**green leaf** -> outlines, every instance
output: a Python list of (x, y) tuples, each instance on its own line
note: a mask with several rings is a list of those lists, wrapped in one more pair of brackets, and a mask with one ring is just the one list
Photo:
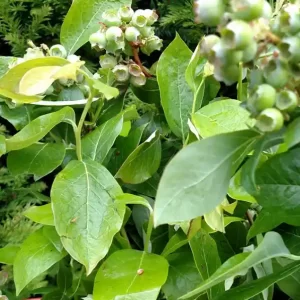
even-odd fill
[(26, 210), (23, 214), (28, 218), (35, 222), (40, 224), (54, 226), (54, 218), (51, 206), (51, 204), (45, 204), (47, 205), (37, 206), (32, 206)]
[(10, 122), (18, 131), (30, 122), (31, 118), (30, 114), (32, 109), (25, 105), (11, 109), (5, 104), (1, 105), (0, 106), (0, 116)]
[[(220, 260), (216, 243), (213, 239), (208, 233), (203, 230), (201, 230), (189, 241), (190, 247), (192, 251), (196, 266), (203, 281), (208, 279), (221, 265), (221, 261)], [(208, 290), (208, 299), (215, 299), (216, 295), (224, 291), (223, 285), (218, 285)]]
[(168, 165), (165, 170), (159, 185), (155, 204), (154, 215), (154, 220), (155, 226), (166, 223), (180, 222), (187, 221), (210, 212), (212, 210), (223, 201), (226, 195), (232, 173), (236, 170), (240, 162), (251, 149), (256, 140), (257, 133), (249, 131), (241, 131), (212, 137), (190, 144), (178, 153)]
[(40, 101), (43, 98), (40, 96), (29, 96), (21, 94), (16, 93), (2, 88), (0, 88), (0, 96), (13, 100), (18, 103), (31, 103)]
[[(59, 288), (62, 292), (66, 293), (68, 289), (72, 287), (73, 279), (73, 274), (71, 268), (70, 264), (69, 266), (69, 261), (61, 261), (60, 263), (59, 270), (57, 276), (57, 284)], [(68, 266), (67, 264), (68, 262)]]
[(9, 265), (13, 265), (15, 259), (20, 249), (20, 246), (16, 245), (8, 245), (3, 248), (0, 248), (0, 263), (3, 264)]
[(159, 167), (161, 160), (161, 148), (160, 135), (158, 131), (152, 134), (145, 142), (138, 147), (130, 154), (121, 167), (117, 173), (115, 178), (121, 178), (125, 183), (136, 184), (141, 183), (152, 177)]
[(102, 21), (102, 13), (107, 10), (112, 9), (117, 9), (121, 6), (131, 6), (131, 0), (89, 0), (88, 2), (84, 0), (77, 0), (73, 1), (72, 5), (69, 11), (64, 20), (61, 30), (60, 38), (62, 43), (64, 47), (68, 50), (69, 54), (75, 53), (78, 49), (88, 41), (91, 34), (95, 32), (99, 29), (99, 22)]
[(91, 273), (98, 263), (108, 252), (114, 236), (121, 228), (125, 211), (125, 205), (114, 205), (114, 198), (122, 193), (121, 188), (109, 172), (101, 165), (94, 161), (88, 160), (84, 162), (80, 161), (72, 161), (67, 165), (65, 169), (58, 174), (53, 184), (51, 192), (52, 206), (54, 214), (55, 226), (65, 248), (72, 257), (84, 265), (87, 270), (87, 274)]
[(170, 266), (167, 280), (162, 289), (165, 295), (168, 300), (177, 300), (181, 296), (186, 293), (195, 288), (201, 283), (201, 279), (197, 269), (192, 255), (190, 251), (183, 252), (178, 252), (168, 255), (168, 262)]
[(0, 56), (0, 77), (2, 77), (9, 69), (9, 64), (15, 60), (15, 58), (14, 57)]
[(254, 124), (250, 120), (250, 116), (249, 112), (240, 106), (240, 101), (234, 100), (221, 100), (209, 104), (205, 106), (198, 111), (192, 115), (192, 120), (199, 133), (201, 137), (205, 138), (211, 136), (223, 133), (225, 133), (246, 129), (250, 126)]
[(122, 129), (123, 121), (123, 116), (119, 115), (114, 117), (95, 129), (95, 130), (84, 137), (82, 141), (82, 149), (84, 158), (89, 158), (98, 162), (102, 163), (113, 145), (116, 139), (119, 135)]
[(247, 252), (238, 254), (234, 256), (229, 259), (212, 275), (206, 280), (197, 288), (189, 293), (188, 293), (179, 299), (187, 299), (194, 296), (202, 294), (203, 292), (219, 283), (223, 282), (228, 279), (233, 278), (238, 275), (246, 273), (248, 269), (265, 261), (274, 258), (281, 257), (285, 257), (294, 260), (300, 260), (300, 256), (296, 256), (291, 254), (284, 244), (283, 240), (279, 234), (275, 232), (269, 232), (265, 235), (263, 240), (253, 252)]
[(278, 271), (272, 274), (263, 277), (241, 286), (232, 289), (213, 299), (216, 300), (225, 300), (229, 299), (232, 300), (249, 299), (259, 294), (263, 291), (275, 283), (289, 276), (300, 269), (300, 261), (295, 262), (290, 264), (282, 268)]
[(152, 212), (152, 208), (148, 201), (144, 198), (140, 196), (139, 196), (126, 193), (116, 196), (115, 201), (118, 203), (126, 205), (131, 204), (136, 205), (140, 205), (144, 206), (148, 208), (150, 212)]
[(288, 148), (291, 148), (300, 143), (300, 136), (299, 132), (300, 128), (300, 118), (298, 118), (296, 119), (288, 125), (286, 132), (285, 131), (284, 141)]
[(169, 240), (162, 253), (160, 254), (165, 257), (166, 257), (185, 245), (188, 244), (188, 239), (186, 235), (182, 230), (178, 230)]
[(62, 144), (52, 144), (34, 144), (26, 148), (17, 151), (13, 151), (9, 153), (7, 161), (9, 171), (15, 176), (23, 174), (33, 174), (36, 180), (37, 180), (47, 175), (56, 169), (62, 163), (65, 156), (65, 146)]
[(161, 102), (167, 121), (173, 133), (184, 141), (189, 131), (188, 120), (190, 114), (192, 110), (193, 100), (193, 94), (191, 89), (185, 79), (185, 72), (191, 58), (192, 53), (177, 33), (176, 37), (165, 50), (160, 57), (157, 68), (157, 78), (160, 90)]
[(54, 127), (58, 124), (62, 122), (71, 123), (69, 124), (74, 124), (75, 120), (75, 114), (73, 109), (69, 107), (65, 107), (59, 111), (43, 115), (37, 118), (24, 127), (22, 130), (12, 137), (6, 140), (7, 151), (19, 150), (27, 147), (37, 142), (41, 139)]
[(0, 136), (0, 157), (6, 153), (6, 141), (5, 136), (1, 135)]
[(130, 249), (131, 250), (123, 250), (113, 253), (101, 266), (95, 278), (94, 290), (94, 294), (93, 296), (95, 300), (112, 300), (116, 299), (123, 300), (138, 300), (142, 299), (153, 300), (157, 299), (161, 286), (165, 283), (168, 275), (168, 262), (161, 256), (157, 255)]
[(16, 290), (17, 295), (35, 278), (47, 270), (52, 266), (59, 261), (65, 256), (65, 252), (59, 252), (43, 233), (42, 228), (29, 236), (22, 245), (20, 250), (18, 253), (13, 265), (14, 269), (14, 279)]
[(93, 87), (99, 91), (101, 93), (102, 93), (107, 100), (110, 100), (117, 97), (119, 94), (119, 90), (116, 88), (110, 86), (106, 84), (105, 84), (98, 80), (94, 80), (94, 84)]

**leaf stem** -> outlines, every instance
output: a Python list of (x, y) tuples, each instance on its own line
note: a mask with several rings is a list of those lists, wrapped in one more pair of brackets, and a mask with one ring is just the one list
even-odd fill
[(151, 237), (152, 232), (153, 228), (153, 212), (151, 211), (149, 216), (149, 220), (147, 229), (146, 236), (144, 244), (144, 251), (147, 252), (151, 252), (149, 248)]
[(238, 97), (237, 97), (239, 101), (242, 101), (243, 97), (243, 87), (242, 83), (243, 79), (243, 64), (241, 61), (239, 64), (239, 70), (238, 87)]

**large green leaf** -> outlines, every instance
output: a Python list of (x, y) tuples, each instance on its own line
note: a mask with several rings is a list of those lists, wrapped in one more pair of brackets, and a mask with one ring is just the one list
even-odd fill
[[(24, 289), (26, 285), (32, 281), (35, 278), (47, 270), (52, 266), (63, 258), (67, 254), (64, 252), (59, 252), (45, 235), (43, 229), (40, 229), (29, 236), (22, 245), (20, 250), (18, 253), (13, 265), (14, 269), (14, 280), (16, 288), (17, 295)], [(59, 238), (56, 233), (56, 240), (59, 244)], [(53, 227), (51, 230), (55, 231)]]
[(161, 159), (161, 148), (160, 135), (158, 131), (152, 134), (147, 140), (133, 151), (128, 157), (122, 165), (116, 175), (117, 178), (121, 178), (125, 183), (136, 184), (142, 183), (148, 179), (155, 174), (158, 169), (160, 165)]
[(143, 299), (152, 300), (156, 300), (162, 286), (166, 281), (168, 274), (168, 262), (161, 256), (144, 252), (129, 249), (115, 252), (102, 264), (95, 278), (93, 300), (112, 300), (116, 299), (121, 300), (138, 300)]
[(263, 277), (241, 286), (235, 288), (230, 290), (215, 298), (215, 300), (226, 300), (231, 299), (229, 300), (251, 299), (255, 296), (259, 294), (266, 289), (275, 283), (285, 278), (294, 273), (300, 269), (300, 261), (295, 262), (290, 264), (280, 269), (276, 272), (272, 274)]
[(61, 43), (63, 44), (70, 54), (74, 53), (83, 45), (89, 40), (89, 36), (95, 32), (99, 29), (99, 22), (102, 21), (102, 15), (104, 11), (111, 9), (117, 9), (121, 6), (126, 5), (131, 5), (131, 0), (88, 0), (90, 1), (82, 0), (75, 0), (72, 4), (71, 8), (66, 16), (61, 29), (61, 36), (60, 34)]
[[(201, 230), (190, 240), (189, 244), (192, 251), (196, 266), (203, 281), (208, 279), (221, 265), (221, 261), (220, 260), (216, 243), (213, 239), (208, 233), (203, 230)], [(224, 287), (220, 284), (211, 288), (208, 292), (208, 299), (215, 299), (216, 295), (224, 291)]]
[(55, 222), (55, 226), (65, 248), (70, 254), (74, 258), (85, 266), (89, 275), (97, 264), (108, 252), (114, 236), (121, 228), (125, 211), (125, 205), (114, 205), (114, 198), (122, 193), (121, 188), (112, 176), (103, 166), (96, 162), (91, 160), (83, 161), (71, 161), (62, 172), (58, 174), (53, 184), (51, 192), (51, 196)]
[(6, 140), (7, 151), (19, 150), (27, 147), (37, 142), (41, 139), (54, 127), (60, 123), (63, 122), (74, 124), (75, 120), (75, 114), (73, 109), (69, 107), (66, 107), (58, 111), (44, 115), (37, 118), (31, 122), (15, 135), (12, 137)]
[(192, 110), (193, 100), (193, 94), (191, 89), (185, 79), (185, 72), (190, 60), (192, 53), (187, 46), (182, 40), (178, 33), (173, 41), (166, 49), (160, 57), (157, 68), (157, 78), (160, 90), (161, 102), (166, 118), (171, 130), (184, 141), (189, 130), (188, 121), (189, 116)]
[(168, 255), (169, 271), (167, 280), (162, 289), (167, 300), (177, 300), (181, 296), (186, 293), (195, 288), (201, 283), (201, 278), (197, 269), (192, 255), (190, 251), (186, 250), (187, 251), (178, 252)]
[(20, 248), (20, 246), (11, 244), (13, 245), (8, 245), (3, 248), (0, 248), (0, 263), (2, 264), (11, 265), (13, 264), (18, 252), (19, 252)]
[(4, 103), (5, 104), (0, 105), (0, 116), (10, 122), (18, 131), (30, 122), (31, 118), (32, 107), (30, 107), (27, 105), (22, 105), (22, 106), (11, 109)]
[(119, 135), (122, 129), (123, 121), (123, 117), (120, 115), (111, 119), (95, 129), (95, 130), (84, 137), (82, 141), (82, 149), (84, 158), (89, 158), (98, 162), (102, 163), (113, 145), (116, 139)]
[(228, 279), (233, 278), (238, 275), (246, 274), (247, 270), (252, 267), (272, 258), (283, 257), (288, 258), (294, 260), (300, 260), (300, 256), (296, 256), (291, 254), (285, 245), (281, 237), (278, 233), (274, 232), (268, 232), (265, 236), (263, 240), (253, 252), (247, 252), (238, 254), (232, 257), (225, 262), (215, 273), (202, 283), (199, 287), (179, 299), (187, 299), (194, 296), (199, 295), (203, 293), (208, 289)]
[(288, 148), (291, 148), (300, 143), (300, 136), (299, 132), (300, 126), (300, 118), (298, 118), (296, 119), (288, 125), (287, 130), (286, 129), (284, 140)]
[(166, 168), (159, 185), (154, 212), (154, 221), (156, 226), (161, 224), (168, 223), (186, 221), (205, 214), (212, 210), (223, 201), (226, 195), (232, 173), (236, 170), (240, 162), (251, 149), (256, 140), (257, 134), (250, 131), (241, 131), (239, 132), (229, 133), (211, 137), (191, 144), (186, 147), (176, 155)]
[(41, 223), (40, 224), (53, 226), (54, 224), (54, 218), (52, 210), (51, 204), (45, 204), (47, 205), (37, 206), (32, 206), (26, 210), (23, 214), (28, 218), (32, 220), (37, 223)]
[(219, 134), (224, 133), (247, 129), (251, 125), (250, 116), (249, 112), (240, 106), (240, 101), (234, 100), (221, 100), (208, 104), (192, 115), (192, 120), (199, 133), (201, 137), (205, 138), (211, 136)]
[(22, 94), (17, 93), (1, 88), (0, 89), (0, 96), (13, 100), (18, 103), (31, 103), (40, 101), (43, 98), (40, 96), (29, 96)]
[(9, 171), (14, 175), (27, 174), (33, 174), (36, 180), (37, 180), (52, 172), (54, 170), (61, 165), (65, 155), (65, 146), (62, 144), (34, 144), (26, 148), (19, 150), (10, 152), (8, 156), (7, 162)]

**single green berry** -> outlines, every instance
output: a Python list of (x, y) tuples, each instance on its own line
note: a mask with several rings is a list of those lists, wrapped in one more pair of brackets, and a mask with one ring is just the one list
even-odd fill
[(147, 26), (145, 27), (139, 28), (139, 30), (143, 38), (147, 38), (154, 35), (155, 32), (153, 27)]
[(211, 1), (203, 0), (198, 0), (194, 1), (194, 9), (196, 17), (196, 22), (201, 23), (199, 22), (203, 23), (208, 26), (216, 26), (220, 24), (222, 19), (225, 12), (225, 8), (223, 0), (209, 0)]
[(116, 10), (106, 10), (102, 15), (102, 19), (104, 24), (109, 27), (114, 26), (120, 26), (122, 23), (121, 18)]
[(265, 132), (271, 132), (276, 131), (281, 129), (284, 123), (284, 118), (282, 114), (278, 109), (274, 108), (268, 108), (263, 111), (260, 114), (257, 118), (256, 126), (260, 131)]
[(239, 63), (242, 59), (243, 52), (241, 51), (235, 51), (227, 47), (224, 42), (221, 39), (212, 49), (212, 51), (211, 58), (214, 64), (222, 66), (224, 65), (228, 65), (235, 64)]
[(130, 22), (131, 21), (134, 14), (134, 12), (132, 8), (128, 6), (124, 6), (120, 8), (118, 12), (119, 16), (120, 17), (122, 21), (126, 22)]
[(145, 75), (142, 73), (138, 76), (131, 76), (130, 81), (131, 84), (137, 87), (143, 86), (145, 85), (147, 80)]
[(27, 48), (26, 53), (24, 56), (25, 61), (26, 60), (29, 60), (39, 58), (43, 58), (45, 56), (42, 50), (43, 49), (37, 48)]
[(75, 63), (80, 61), (80, 56), (79, 56), (72, 54), (67, 56), (67, 60), (71, 63)]
[(239, 50), (244, 50), (250, 45), (254, 42), (254, 36), (253, 31), (249, 24), (243, 21), (239, 20), (234, 20), (227, 24), (227, 26), (222, 30), (221, 35), (222, 33), (222, 38), (228, 47), (232, 49)]
[(124, 82), (128, 81), (130, 77), (129, 70), (128, 66), (124, 65), (116, 65), (112, 71), (115, 76), (115, 77), (118, 82)]
[(214, 57), (214, 53), (212, 49), (214, 46), (220, 42), (220, 38), (218, 36), (214, 35), (206, 35), (200, 42), (200, 51), (203, 56), (205, 56), (212, 64)]
[(105, 33), (98, 31), (97, 32), (92, 34), (89, 39), (89, 43), (90, 42), (92, 47), (96, 47), (97, 45), (100, 49), (104, 49), (105, 48), (107, 43)]
[(264, 109), (273, 107), (275, 103), (276, 95), (276, 90), (271, 86), (267, 84), (261, 84), (256, 88), (254, 92), (249, 99), (249, 103), (250, 108), (254, 108), (255, 111), (263, 111)]
[(257, 43), (253, 41), (247, 48), (243, 50), (242, 55), (242, 62), (246, 63), (252, 61), (256, 56), (258, 48)]
[(45, 95), (52, 95), (54, 92), (54, 87), (52, 85), (45, 91)]
[(290, 78), (290, 75), (288, 66), (286, 62), (280, 59), (271, 59), (264, 69), (264, 76), (266, 83), (267, 83), (271, 85), (275, 88), (281, 88), (285, 86), (288, 82)]
[(214, 76), (216, 80), (224, 82), (225, 84), (229, 86), (233, 84), (238, 81), (240, 72), (239, 69), (240, 68), (236, 65), (230, 65), (218, 66), (216, 65), (214, 69)]
[(151, 26), (152, 25), (158, 20), (158, 16), (156, 12), (155, 11), (150, 9), (146, 9), (145, 11), (144, 9), (144, 14), (147, 19), (147, 26)]
[(133, 63), (129, 65), (129, 73), (133, 76), (140, 76), (141, 73), (142, 75), (142, 69), (136, 64)]
[(59, 44), (52, 46), (49, 51), (50, 55), (51, 56), (65, 58), (67, 57), (67, 51), (64, 46), (63, 46)]
[(145, 54), (149, 56), (151, 53), (162, 48), (163, 44), (162, 40), (158, 37), (157, 36), (154, 36), (147, 38), (141, 48), (141, 51)]
[(279, 110), (287, 112), (292, 112), (298, 105), (298, 97), (296, 93), (292, 91), (286, 90), (284, 90), (277, 94), (276, 101), (276, 106)]
[(147, 26), (148, 20), (144, 12), (145, 11), (138, 9), (140, 10), (136, 10), (132, 18), (132, 24), (137, 27), (143, 27)]
[(283, 32), (293, 34), (291, 35), (296, 34), (300, 31), (300, 16), (299, 5), (295, 4), (287, 4), (281, 11), (279, 17), (280, 21), (280, 25), (282, 29)]
[(127, 41), (132, 42), (136, 42), (139, 38), (139, 37), (141, 34), (139, 30), (135, 27), (127, 27), (125, 33), (125, 37)]
[(230, 1), (231, 7), (231, 9), (233, 13), (233, 17), (234, 19), (238, 19), (246, 21), (250, 21), (258, 18), (262, 16), (263, 12), (264, 4), (265, 0), (232, 0)]
[(282, 39), (281, 43), (278, 46), (279, 50), (283, 57), (289, 60), (289, 62), (293, 63), (297, 63), (300, 62), (300, 51), (299, 53), (300, 45), (300, 38), (296, 36), (290, 36)]
[(124, 40), (124, 35), (122, 30), (121, 29), (121, 28), (115, 26), (111, 26), (113, 27), (108, 28), (105, 34), (106, 38), (108, 42), (114, 41), (115, 42), (120, 42)]
[(117, 60), (116, 57), (113, 56), (109, 54), (104, 54), (106, 55), (101, 55), (100, 58), (100, 64), (103, 69), (110, 69), (114, 68), (117, 64)]

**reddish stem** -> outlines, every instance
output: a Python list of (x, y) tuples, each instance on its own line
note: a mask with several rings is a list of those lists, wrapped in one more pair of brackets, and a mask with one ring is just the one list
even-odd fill
[(149, 73), (147, 71), (142, 64), (139, 57), (138, 52), (138, 47), (140, 47), (136, 44), (132, 42), (130, 44), (132, 49), (135, 63), (141, 68), (146, 77), (151, 77), (153, 76)]

